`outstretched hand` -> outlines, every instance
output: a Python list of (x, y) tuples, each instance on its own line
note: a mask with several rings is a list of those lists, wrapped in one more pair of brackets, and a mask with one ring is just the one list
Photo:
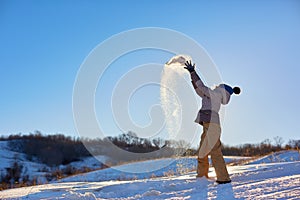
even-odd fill
[(195, 63), (192, 65), (191, 59), (190, 61), (186, 61), (185, 64), (186, 67), (183, 68), (187, 69), (190, 73), (195, 71)]

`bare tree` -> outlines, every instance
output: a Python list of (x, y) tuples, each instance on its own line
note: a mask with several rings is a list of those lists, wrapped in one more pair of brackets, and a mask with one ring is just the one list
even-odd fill
[(275, 145), (277, 148), (281, 148), (283, 143), (284, 143), (284, 141), (282, 137), (277, 136), (275, 137), (274, 138)]

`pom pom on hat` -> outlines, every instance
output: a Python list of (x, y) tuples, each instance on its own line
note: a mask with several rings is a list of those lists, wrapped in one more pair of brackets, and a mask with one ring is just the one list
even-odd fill
[(239, 93), (240, 95), (241, 89), (238, 87), (234, 87), (233, 90), (234, 93), (238, 95)]

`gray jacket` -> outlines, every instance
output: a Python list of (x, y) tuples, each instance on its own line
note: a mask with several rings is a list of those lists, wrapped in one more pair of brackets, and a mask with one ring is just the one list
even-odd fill
[(215, 123), (220, 124), (219, 114), (218, 113), (222, 104), (224, 105), (228, 104), (231, 94), (222, 87), (218, 86), (214, 89), (213, 90), (204, 85), (204, 84), (195, 71), (191, 73), (191, 77), (193, 86), (196, 92), (202, 99), (202, 106), (199, 112), (195, 121), (195, 122), (200, 124), (203, 125), (203, 123)]

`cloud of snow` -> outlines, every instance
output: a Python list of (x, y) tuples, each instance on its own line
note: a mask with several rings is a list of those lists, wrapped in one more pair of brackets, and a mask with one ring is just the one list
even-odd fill
[(178, 94), (180, 93), (179, 89), (179, 85), (185, 83), (184, 77), (187, 73), (186, 69), (184, 69), (184, 63), (187, 61), (192, 60), (190, 56), (186, 55), (178, 55), (173, 57), (165, 64), (161, 77), (161, 85), (160, 92), (161, 104), (165, 117), (166, 127), (170, 138), (174, 138), (181, 129), (182, 121), (182, 100)]

